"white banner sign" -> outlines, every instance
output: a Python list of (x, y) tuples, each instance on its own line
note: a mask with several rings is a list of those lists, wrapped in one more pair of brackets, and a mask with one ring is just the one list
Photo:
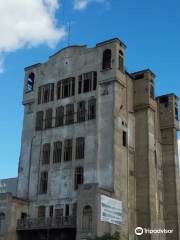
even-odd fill
[(122, 222), (122, 202), (118, 200), (108, 197), (104, 195), (101, 195), (101, 221), (102, 221), (118, 225)]

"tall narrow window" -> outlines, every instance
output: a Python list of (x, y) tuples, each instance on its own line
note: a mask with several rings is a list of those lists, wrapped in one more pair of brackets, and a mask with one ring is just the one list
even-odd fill
[(92, 74), (90, 71), (89, 73), (85, 73), (84, 76), (84, 86), (83, 91), (84, 93), (87, 92), (91, 91), (92, 87)]
[(150, 96), (153, 100), (154, 98), (154, 86), (152, 85), (150, 85)]
[(84, 172), (83, 174), (84, 170), (83, 172), (83, 167), (77, 167), (75, 170), (75, 178), (74, 185), (74, 189), (78, 189), (78, 185), (83, 184), (84, 176), (83, 177)]
[(56, 115), (55, 126), (57, 127), (65, 125), (64, 124), (64, 108), (65, 107), (61, 106), (57, 108), (56, 109)]
[(88, 205), (84, 207), (83, 210), (82, 225), (82, 231), (85, 232), (91, 232), (92, 230), (92, 208)]
[(72, 159), (72, 139), (66, 139), (64, 143), (64, 161), (71, 161)]
[(84, 157), (85, 145), (85, 141), (84, 137), (80, 137), (76, 139), (76, 159), (83, 159)]
[(60, 163), (61, 162), (62, 148), (62, 142), (59, 141), (54, 143), (53, 158), (53, 163)]
[(0, 212), (0, 235), (3, 235), (5, 232), (5, 214), (2, 212)]
[(176, 105), (175, 110), (175, 119), (178, 120), (179, 120), (178, 113), (178, 109)]
[(85, 121), (86, 112), (85, 105), (85, 101), (82, 101), (78, 103), (77, 106), (77, 122), (80, 122)]
[(42, 194), (46, 194), (47, 193), (48, 183), (48, 172), (44, 171), (45, 172), (41, 172), (40, 181), (40, 193)]
[(46, 209), (45, 206), (39, 206), (38, 209), (38, 218), (45, 218), (45, 213)]
[(89, 120), (97, 118), (96, 117), (96, 99), (90, 99), (88, 102), (88, 118)]
[(122, 72), (124, 72), (124, 62), (123, 53), (120, 49), (119, 54), (119, 70)]
[(31, 72), (28, 77), (27, 82), (27, 92), (30, 92), (34, 90), (34, 82), (35, 74), (32, 72)]
[(42, 130), (43, 128), (43, 111), (40, 111), (36, 113), (36, 130), (39, 131), (37, 130)]
[(50, 160), (50, 147), (51, 147), (49, 143), (47, 143), (43, 145), (42, 158), (42, 164), (49, 164)]
[(66, 105), (66, 124), (70, 124), (74, 123), (74, 104), (70, 104)]
[(112, 68), (111, 67), (111, 50), (110, 49), (106, 49), (103, 53), (103, 59), (102, 68), (103, 70), (108, 69)]
[(52, 127), (52, 109), (48, 109), (46, 110), (45, 119), (45, 128), (47, 129)]
[(41, 104), (42, 98), (42, 90), (40, 86), (38, 89), (38, 104)]
[(122, 142), (124, 147), (128, 146), (127, 145), (127, 135), (126, 131), (123, 131), (122, 138)]
[(51, 206), (49, 208), (49, 217), (53, 217), (53, 214), (54, 208), (55, 207)]
[(66, 204), (65, 207), (65, 216), (69, 216), (69, 204)]
[(78, 93), (80, 94), (82, 91), (82, 75), (80, 75), (78, 79)]
[(96, 90), (97, 86), (97, 72), (93, 72), (93, 90)]

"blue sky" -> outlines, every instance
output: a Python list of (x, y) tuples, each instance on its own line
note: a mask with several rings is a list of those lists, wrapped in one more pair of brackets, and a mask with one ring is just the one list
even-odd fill
[(180, 1), (156, 0), (147, 1), (141, 0), (136, 1), (128, 0), (65, 0), (59, 1), (57, 0), (33, 0), (29, 1), (19, 0), (10, 0), (8, 1), (0, 1), (0, 29), (1, 33), (0, 46), (0, 81), (1, 87), (0, 100), (1, 104), (0, 127), (1, 136), (0, 145), (0, 178), (15, 177), (17, 173), (20, 150), (21, 135), (23, 119), (23, 107), (21, 103), (22, 99), (24, 72), (24, 67), (39, 62), (43, 62), (47, 60), (50, 55), (67, 45), (67, 41), (68, 23), (71, 22), (70, 44), (86, 44), (92, 48), (98, 42), (115, 37), (119, 37), (127, 46), (125, 63), (126, 67), (129, 72), (137, 71), (146, 68), (150, 68), (156, 75), (156, 95), (164, 94), (173, 92), (180, 96), (179, 72), (180, 68)]

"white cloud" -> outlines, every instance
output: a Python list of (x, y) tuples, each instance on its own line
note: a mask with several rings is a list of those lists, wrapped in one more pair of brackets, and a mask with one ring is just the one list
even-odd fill
[(109, 2), (106, 0), (74, 0), (74, 9), (77, 10), (81, 10), (85, 9), (88, 5), (89, 4), (93, 2), (99, 3), (103, 3), (107, 4)]
[(60, 40), (65, 36), (65, 32), (64, 27), (58, 28), (56, 24), (55, 14), (59, 6), (58, 0), (0, 0), (0, 30), (1, 34), (0, 41), (0, 53), (6, 52), (10, 52), (26, 46), (30, 47), (39, 45), (40, 44), (47, 44), (49, 47), (53, 47)]

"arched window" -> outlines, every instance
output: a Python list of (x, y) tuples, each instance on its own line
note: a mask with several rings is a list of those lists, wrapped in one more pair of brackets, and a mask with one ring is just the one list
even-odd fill
[(111, 54), (112, 56), (111, 51), (110, 49), (106, 49), (103, 54), (103, 59), (102, 68), (103, 70), (111, 68)]
[(91, 206), (88, 205), (83, 208), (82, 224), (82, 228), (83, 232), (91, 232), (92, 230), (92, 210)]
[(0, 212), (0, 234), (4, 234), (5, 228), (5, 214), (2, 212)]
[(35, 74), (32, 72), (31, 72), (28, 77), (27, 82), (27, 91), (29, 92), (33, 91), (34, 85)]

